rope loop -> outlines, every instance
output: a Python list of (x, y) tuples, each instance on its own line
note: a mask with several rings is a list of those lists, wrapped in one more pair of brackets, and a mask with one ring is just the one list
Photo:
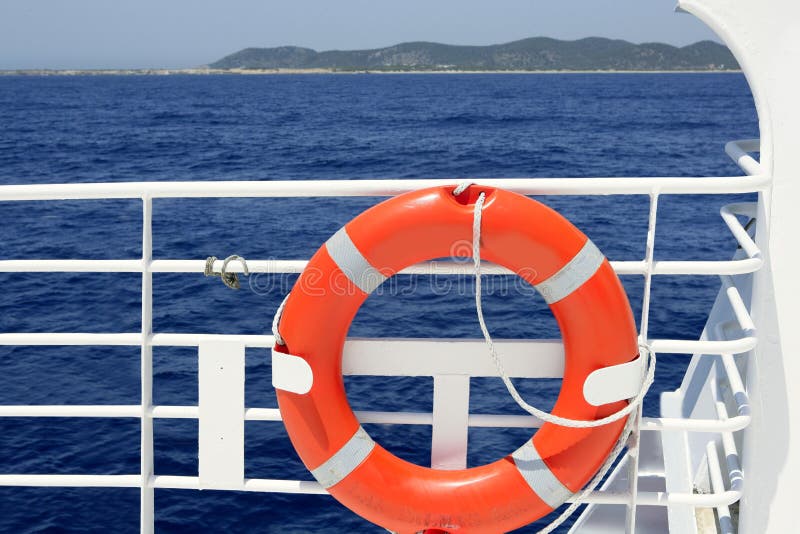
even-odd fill
[(204, 274), (206, 277), (217, 276), (213, 269), (213, 264), (219, 259), (215, 256), (208, 256), (205, 263)]
[[(654, 381), (656, 360), (655, 354), (647, 342), (639, 341), (640, 357), (648, 357), (648, 366), (640, 392), (626, 406), (615, 413), (597, 420), (578, 420), (557, 416), (539, 409), (526, 402), (521, 396), (506, 372), (495, 349), (493, 341), (484, 320), (482, 305), (480, 246), (482, 212), (486, 196), (481, 192), (474, 206), (473, 227), (473, 253), (475, 284), (475, 300), (477, 317), (491, 358), (500, 376), (511, 396), (522, 409), (542, 421), (569, 428), (590, 428), (603, 426), (627, 417), (626, 423), (614, 448), (595, 476), (567, 508), (548, 525), (540, 530), (538, 534), (549, 534), (570, 517), (590, 493), (594, 491), (614, 464), (622, 451), (629, 443), (629, 438), (637, 442), (636, 424), (639, 418), (639, 409), (646, 394)], [(470, 184), (465, 182), (457, 187), (452, 194), (457, 195), (464, 191)]]
[(473, 253), (475, 284), (475, 302), (478, 319), (490, 356), (501, 378), (510, 394), (517, 404), (525, 411), (544, 422), (572, 428), (592, 428), (607, 425), (626, 417), (638, 408), (654, 380), (655, 366), (655, 356), (646, 344), (640, 344), (640, 358), (642, 348), (645, 347), (648, 357), (648, 369), (640, 391), (627, 405), (618, 411), (606, 417), (596, 420), (580, 420), (562, 417), (547, 412), (537, 408), (526, 402), (521, 396), (505, 370), (497, 352), (485, 322), (482, 306), (481, 265), (480, 250), (481, 228), (481, 217), (486, 195), (481, 192), (475, 204), (473, 223)]

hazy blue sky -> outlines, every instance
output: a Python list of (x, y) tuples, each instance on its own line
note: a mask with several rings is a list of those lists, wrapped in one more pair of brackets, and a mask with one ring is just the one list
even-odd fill
[(189, 67), (205, 64), (245, 47), (266, 47), (291, 44), (319, 49), (346, 49), (379, 47), (405, 41), (425, 40), (459, 44), (493, 44), (533, 36), (573, 39), (596, 35), (638, 42), (658, 41), (681, 45), (715, 37), (708, 29), (689, 15), (672, 13), (676, 0), (257, 0), (69, 0), (0, 0), (0, 69), (37, 68)]

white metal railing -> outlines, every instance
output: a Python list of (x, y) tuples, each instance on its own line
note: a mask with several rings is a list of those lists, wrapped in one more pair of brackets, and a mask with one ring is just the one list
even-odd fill
[[(105, 260), (1, 260), (0, 272), (137, 272), (142, 274), (142, 331), (125, 333), (0, 333), (0, 345), (124, 345), (141, 347), (141, 403), (132, 405), (0, 406), (0, 417), (88, 417), (137, 418), (141, 420), (141, 472), (129, 475), (0, 475), (0, 486), (62, 486), (141, 487), (141, 532), (153, 531), (155, 488), (199, 489), (202, 485), (200, 477), (154, 475), (153, 468), (153, 418), (202, 418), (198, 406), (154, 406), (152, 402), (152, 346), (200, 346), (208, 341), (237, 343), (250, 348), (266, 348), (274, 345), (271, 335), (205, 335), (152, 332), (152, 274), (157, 272), (202, 273), (206, 263), (202, 260), (152, 259), (152, 218), (153, 198), (336, 196), (388, 196), (440, 184), (452, 184), (455, 180), (378, 180), (324, 181), (228, 182), (165, 182), (0, 186), (0, 201), (130, 198), (143, 200), (142, 258)], [(754, 216), (752, 205), (738, 204), (723, 208), (721, 215), (747, 257), (739, 260), (703, 261), (656, 261), (653, 256), (658, 199), (661, 194), (694, 194), (762, 192), (772, 183), (749, 152), (758, 150), (758, 140), (730, 142), (725, 150), (749, 176), (714, 178), (595, 178), (481, 179), (480, 183), (530, 195), (645, 194), (651, 198), (645, 259), (611, 262), (618, 275), (642, 275), (646, 279), (640, 331), (646, 339), (650, 297), (650, 278), (659, 275), (719, 275), (741, 334), (737, 339), (697, 340), (648, 339), (654, 353), (700, 354), (720, 358), (729, 384), (735, 390), (738, 413), (730, 418), (720, 398), (718, 419), (640, 418), (639, 431), (675, 430), (720, 433), (725, 448), (731, 489), (725, 492), (717, 456), (708, 455), (713, 491), (710, 495), (637, 491), (635, 475), (628, 492), (594, 491), (585, 502), (599, 504), (624, 504), (629, 506), (628, 529), (633, 531), (636, 505), (663, 506), (682, 504), (698, 507), (716, 507), (720, 518), (725, 518), (725, 508), (741, 496), (742, 478), (731, 433), (746, 427), (750, 419), (746, 392), (731, 355), (750, 352), (757, 344), (755, 326), (731, 276), (756, 272), (763, 262), (760, 252), (736, 215)], [(434, 376), (434, 406), (433, 413), (357, 412), (361, 422), (442, 426), (448, 410), (462, 410), (464, 424), (473, 427), (537, 427), (542, 423), (532, 416), (468, 413), (468, 406), (442, 406), (445, 399), (461, 398), (470, 382), (443, 380), (454, 373), (472, 376), (495, 376), (496, 372), (485, 356), (483, 341), (352, 339), (345, 344), (344, 374)], [(530, 378), (559, 377), (563, 374), (563, 348), (558, 340), (523, 342), (499, 342), (509, 376)], [(327, 493), (315, 482), (291, 480), (245, 479), (226, 488), (230, 490), (323, 494)], [(247, 260), (251, 273), (300, 273), (306, 265), (305, 260)], [(451, 262), (427, 262), (402, 271), (415, 274), (472, 274), (471, 264)], [(274, 408), (243, 407), (243, 420), (280, 422), (280, 412)], [(500, 266), (486, 265), (484, 274), (513, 274)], [(441, 351), (442, 342), (457, 345), (456, 351)], [(634, 466), (638, 461), (638, 450), (634, 446), (629, 453)], [(379, 345), (386, 358), (369, 358)], [(403, 363), (399, 366), (390, 354), (403, 352)], [(434, 432), (432, 458), (440, 445)], [(466, 458), (466, 430), (460, 452)], [(232, 263), (230, 271), (240, 271), (241, 266)], [(222, 261), (213, 264), (219, 273)]]

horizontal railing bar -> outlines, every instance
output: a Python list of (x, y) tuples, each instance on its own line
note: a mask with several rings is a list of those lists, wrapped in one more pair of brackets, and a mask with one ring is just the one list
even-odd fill
[[(746, 274), (757, 271), (761, 266), (762, 260), (749, 258), (741, 260), (702, 261), (692, 260), (656, 260), (653, 265), (653, 275), (725, 275)], [(474, 275), (474, 263), (467, 261), (433, 261), (417, 264), (402, 270), (397, 274), (407, 274), (430, 275), (436, 274), (449, 275)], [(300, 273), (304, 270), (308, 262), (304, 260), (247, 260), (250, 273), (269, 273), (273, 274)], [(205, 260), (154, 260), (151, 265), (151, 272), (188, 273), (203, 273), (205, 269)], [(644, 275), (646, 270), (645, 260), (616, 260), (609, 262), (618, 275)], [(498, 265), (487, 262), (482, 262), (482, 273), (489, 275), (515, 275), (514, 271)], [(243, 273), (243, 266), (238, 262), (229, 264), (227, 270), (231, 272)], [(219, 259), (214, 265), (214, 272), (220, 272), (223, 262)], [(0, 262), (0, 271), (3, 271), (3, 262)]]
[(375, 411), (355, 411), (356, 418), (362, 423), (366, 423), (402, 425), (418, 425), (429, 426), (433, 425), (433, 417), (432, 413), (424, 412), (397, 412)]
[(717, 355), (729, 353), (737, 354), (747, 352), (754, 349), (757, 344), (757, 337), (746, 336), (738, 339), (720, 341), (712, 340), (698, 340), (700, 341), (689, 340), (654, 339), (649, 341), (650, 346), (653, 351), (657, 353), (667, 353), (692, 355), (696, 354)]
[(751, 202), (747, 203), (740, 203), (723, 206), (720, 210), (720, 214), (726, 224), (739, 245), (745, 252), (749, 258), (761, 258), (761, 253), (760, 249), (749, 234), (747, 230), (738, 219), (737, 215), (749, 217), (751, 219), (755, 219), (757, 215), (757, 208), (755, 203)]
[(709, 419), (654, 418), (645, 416), (642, 420), (640, 430), (647, 431), (680, 430), (691, 432), (702, 432), (715, 433), (734, 432), (743, 429), (748, 426), (751, 420), (750, 416), (737, 416), (725, 420)]
[(141, 487), (141, 475), (77, 475), (39, 474), (2, 474), (0, 478), (0, 486), (60, 487)]
[[(0, 409), (0, 417), (61, 417), (140, 418), (142, 413), (141, 405), (2, 405)], [(432, 413), (426, 412), (355, 411), (356, 416), (361, 423), (406, 425), (433, 425)], [(480, 414), (470, 414), (468, 424), (472, 427), (498, 427), (538, 428), (542, 421), (530, 416)], [(199, 410), (197, 406), (162, 406), (153, 406), (150, 412), (151, 417), (165, 419), (199, 419)], [(281, 422), (282, 418), (278, 408), (247, 408), (243, 418), (248, 421), (262, 421)]]
[(760, 139), (749, 139), (745, 140), (736, 140), (726, 143), (725, 150), (731, 159), (746, 173), (752, 176), (763, 174), (763, 166), (748, 153), (751, 152), (760, 152)]
[(689, 261), (663, 260), (657, 260), (653, 262), (653, 275), (714, 275), (718, 276), (748, 274), (756, 272), (761, 268), (763, 261), (759, 258), (748, 258), (739, 260), (727, 260), (715, 261), (711, 260)]
[(135, 333), (0, 333), (0, 345), (25, 346), (140, 346), (143, 339), (141, 333)]
[[(306, 180), (272, 181), (142, 182), (50, 184), (0, 185), (0, 201), (150, 198), (264, 197), (391, 196), (428, 187), (452, 185), (462, 182), (463, 178), (446, 179), (381, 179), (359, 180)], [(649, 194), (657, 192), (661, 194), (727, 194), (757, 192), (767, 188), (771, 179), (762, 173), (746, 177), (643, 177), (521, 178), (477, 179), (475, 183), (489, 187), (502, 188), (526, 195), (574, 195)]]
[[(71, 345), (94, 346), (108, 346), (119, 345), (140, 346), (142, 339), (141, 334), (137, 333), (1, 333), (0, 345), (25, 346), (66, 346)], [(366, 339), (350, 338), (345, 345), (345, 355), (352, 353), (363, 359), (368, 358), (367, 369), (379, 369), (382, 373), (388, 370), (394, 375), (397, 361), (392, 362), (390, 358), (375, 358), (371, 356), (377, 351), (385, 355), (385, 349), (389, 343), (406, 344), (399, 348), (408, 352), (411, 343), (414, 348), (426, 347), (432, 348), (441, 343), (459, 344), (458, 351), (470, 347), (473, 352), (484, 347), (484, 341), (473, 339), (406, 339), (372, 338)], [(720, 341), (712, 340), (691, 340), (649, 339), (650, 348), (657, 353), (694, 354), (740, 354), (754, 349), (758, 340), (750, 335), (737, 339)], [(247, 347), (271, 348), (275, 343), (272, 335), (230, 335), (161, 333), (150, 336), (150, 344), (156, 346), (178, 346), (197, 347), (203, 340), (234, 341), (243, 343)], [(524, 351), (528, 359), (530, 350), (536, 344), (540, 349), (549, 345), (561, 345), (560, 340), (506, 340), (497, 342), (503, 356), (504, 347), (518, 354)], [(363, 374), (369, 372), (356, 365), (354, 370), (346, 367), (347, 371)], [(471, 374), (458, 365), (461, 374)], [(494, 368), (487, 358), (486, 368)], [(404, 352), (402, 359), (408, 360), (409, 354)], [(417, 374), (407, 374), (403, 376), (429, 376)], [(388, 362), (389, 367), (385, 368), (381, 362)], [(421, 362), (423, 368), (431, 365)], [(441, 346), (435, 351), (441, 354)], [(537, 360), (536, 365), (541, 366), (542, 362)], [(496, 376), (494, 372), (485, 376)]]
[(86, 417), (109, 418), (140, 418), (143, 412), (141, 405), (0, 405), (0, 417)]
[[(235, 342), (244, 343), (245, 347), (250, 348), (272, 348), (275, 344), (273, 335), (242, 335), (220, 334), (193, 334), (171, 333), (155, 333), (150, 338), (151, 345), (156, 346), (189, 347), (197, 347), (205, 340), (211, 339), (216, 341), (225, 342)], [(0, 335), (0, 342), (2, 339), (2, 335)]]
[[(473, 274), (475, 265), (470, 261), (431, 261), (416, 264), (400, 271), (398, 274), (418, 274), (422, 275), (445, 274)], [(247, 260), (248, 270), (252, 273), (290, 274), (302, 272), (308, 264), (308, 260)], [(187, 273), (205, 273), (205, 260), (153, 260), (152, 265), (152, 272)], [(485, 269), (485, 274), (500, 275), (511, 275), (516, 274), (505, 267), (487, 262), (482, 262), (482, 269)], [(243, 273), (243, 265), (237, 261), (229, 264), (226, 270), (231, 272)], [(214, 263), (214, 272), (219, 273), (222, 267), (223, 261), (219, 260)]]
[[(739, 492), (725, 492), (717, 494), (700, 494), (653, 492), (638, 492), (636, 496), (637, 505), (650, 506), (667, 506), (671, 504), (685, 504), (698, 507), (712, 507), (720, 505), (731, 504), (739, 498)], [(317, 482), (310, 481), (263, 479), (246, 479), (241, 485), (227, 489), (231, 490), (278, 493), (328, 494)], [(199, 477), (177, 476), (155, 476), (151, 481), (152, 486), (156, 488), (185, 489), (200, 489)], [(626, 504), (630, 502), (630, 494), (621, 492), (614, 492), (596, 491), (589, 494), (582, 502), (594, 504)], [(575, 497), (571, 497), (567, 502), (572, 502)]]
[[(242, 491), (300, 494), (313, 494), (328, 495), (327, 491), (314, 481), (267, 479), (245, 479), (242, 484), (228, 489)], [(181, 476), (168, 476), (158, 475), (151, 478), (150, 485), (155, 488), (170, 489), (200, 489), (199, 477)]]
[(533, 429), (541, 427), (544, 422), (538, 418), (530, 415), (494, 414), (474, 414), (470, 413), (468, 417), (468, 426), (474, 428), (526, 428)]
[[(380, 376), (413, 376), (468, 375), (474, 377), (497, 377), (497, 370), (489, 356), (483, 340), (469, 339), (384, 339), (379, 343), (366, 339), (349, 339), (345, 344), (342, 371), (345, 375)], [(506, 373), (512, 377), (562, 378), (564, 371), (563, 344), (558, 340), (502, 340), (494, 343), (501, 356)], [(379, 359), (374, 356), (380, 354)]]
[(28, 259), (24, 260), (0, 260), (0, 272), (91, 272), (95, 273), (110, 272), (117, 272), (138, 273), (144, 271), (144, 264), (142, 260), (95, 260), (89, 259), (79, 260), (69, 259), (65, 260), (59, 259)]
[[(65, 260), (55, 259), (27, 260), (0, 260), (0, 272), (120, 272), (135, 273), (144, 272), (145, 266), (141, 260)], [(745, 274), (757, 271), (762, 265), (761, 258), (749, 258), (740, 260), (703, 261), (687, 260), (664, 260), (654, 261), (653, 275), (712, 275), (716, 276)], [(473, 275), (474, 268), (472, 262), (436, 261), (420, 263), (402, 270), (398, 274), (435, 275)], [(250, 273), (291, 274), (301, 273), (307, 264), (307, 260), (247, 260)], [(203, 273), (205, 268), (205, 260), (165, 260), (153, 260), (150, 265), (150, 271), (156, 273)], [(618, 275), (644, 275), (646, 267), (645, 262), (641, 260), (610, 261)], [(514, 275), (514, 272), (504, 267), (486, 262), (481, 269), (484, 275)], [(244, 268), (238, 261), (228, 265), (227, 271), (241, 273)], [(215, 264), (215, 273), (220, 271), (222, 262), (218, 260)]]
[(734, 282), (732, 277), (728, 276), (722, 276), (721, 278), (723, 289), (727, 297), (737, 322), (741, 330), (749, 335), (755, 336), (756, 332), (756, 327), (738, 288)]
[[(700, 494), (639, 491), (635, 497), (636, 506), (666, 506), (678, 504), (706, 508), (729, 505), (739, 500), (741, 493), (729, 491), (721, 493)], [(582, 502), (589, 504), (631, 504), (631, 498), (630, 493), (623, 493), (599, 491), (589, 495)], [(566, 501), (572, 503), (576, 497), (572, 497)]]
[[(745, 428), (750, 422), (750, 417), (736, 417), (723, 420), (711, 419), (691, 419), (643, 417), (641, 421), (640, 431), (681, 430), (691, 432), (701, 432), (716, 433), (733, 432)], [(531, 416), (523, 415), (469, 414), (469, 427), (510, 428), (528, 428), (533, 429), (541, 427), (543, 421)], [(426, 424), (421, 422), (416, 424)]]
[[(141, 405), (1, 405), (0, 410), (0, 417), (50, 417), (109, 418), (140, 418), (142, 413)], [(419, 412), (355, 411), (357, 418), (363, 423), (393, 424), (400, 425), (432, 425), (432, 417), (431, 413)], [(151, 417), (165, 419), (199, 419), (199, 410), (197, 406), (154, 406), (150, 412)], [(278, 422), (283, 421), (280, 412), (277, 408), (249, 408), (245, 410), (244, 419), (248, 421), (269, 421)], [(471, 426), (483, 426), (500, 427), (507, 416), (477, 415), (475, 420), (471, 419)], [(493, 418), (497, 419), (495, 424), (488, 424)], [(532, 418), (525, 418), (529, 423)], [(472, 424), (474, 420), (480, 424)]]
[[(681, 430), (691, 432), (698, 432), (719, 433), (734, 432), (745, 428), (750, 422), (750, 416), (739, 416), (723, 420), (713, 419), (690, 419), (647, 417), (641, 419), (640, 431)], [(506, 428), (528, 428), (533, 429), (541, 427), (543, 421), (531, 416), (523, 415), (469, 414), (469, 427)], [(421, 422), (408, 424), (430, 424)]]
[(163, 405), (161, 406), (153, 406), (150, 411), (150, 415), (154, 418), (173, 419), (199, 419), (199, 410), (198, 406), (169, 406)]
[[(5, 405), (0, 407), (0, 417), (86, 417), (109, 418), (140, 418), (142, 413), (140, 405)], [(746, 427), (750, 421), (749, 415), (740, 415), (723, 420), (707, 419), (688, 419), (643, 417), (641, 425), (641, 431), (682, 430), (692, 432), (707, 432), (712, 433), (735, 432)], [(432, 413), (424, 412), (355, 411), (356, 416), (361, 423), (404, 425), (433, 425)], [(498, 414), (469, 414), (469, 426), (475, 428), (540, 428), (542, 421), (534, 417), (526, 415)], [(198, 419), (199, 411), (197, 406), (154, 406), (149, 413), (153, 418), (170, 419)], [(283, 421), (280, 412), (277, 408), (247, 408), (243, 418), (248, 421), (267, 421), (276, 422)]]
[[(141, 475), (41, 475), (7, 474), (0, 476), (0, 486), (74, 487), (141, 487)], [(636, 504), (646, 506), (667, 506), (671, 504), (684, 504), (697, 507), (713, 507), (732, 504), (738, 500), (740, 493), (732, 490), (720, 493), (699, 494), (656, 492), (638, 492), (636, 496)], [(327, 493), (317, 482), (311, 481), (267, 479), (245, 479), (242, 484), (226, 489), (237, 491), (326, 495)], [(148, 487), (166, 489), (200, 489), (199, 477), (157, 475), (149, 479)], [(596, 491), (589, 494), (583, 502), (595, 504), (626, 504), (630, 502), (630, 495), (626, 493)]]

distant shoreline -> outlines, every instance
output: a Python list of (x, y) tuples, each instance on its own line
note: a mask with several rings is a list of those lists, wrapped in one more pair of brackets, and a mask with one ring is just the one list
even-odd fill
[(302, 74), (306, 75), (321, 74), (353, 75), (358, 74), (387, 74), (391, 75), (406, 74), (688, 74), (712, 74), (741, 73), (741, 70), (727, 69), (719, 70), (532, 70), (370, 70), (312, 69), (222, 69), (190, 68), (186, 69), (40, 69), (0, 70), (0, 76), (157, 76), (180, 75), (281, 75)]

